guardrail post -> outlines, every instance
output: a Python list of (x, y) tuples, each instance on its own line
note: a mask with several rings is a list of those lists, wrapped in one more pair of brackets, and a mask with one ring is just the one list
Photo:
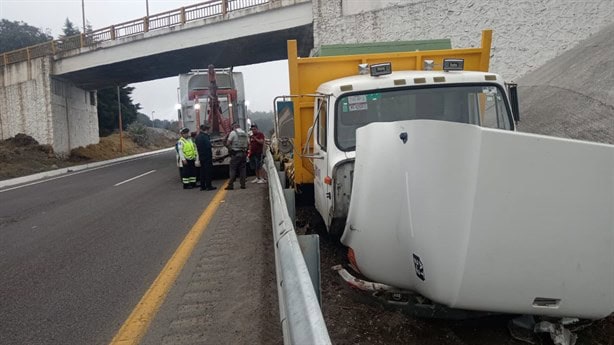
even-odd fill
[(144, 32), (148, 32), (149, 30), (149, 19), (148, 17), (144, 17), (143, 20), (143, 30)]
[(80, 46), (82, 49), (85, 45), (85, 35), (86, 34), (82, 33), (80, 35)]
[(224, 17), (227, 13), (227, 11), (228, 1), (226, 0), (222, 0), (222, 5), (221, 3), (222, 9), (222, 14)]
[(51, 41), (51, 46), (52, 54), (55, 55), (56, 53), (56, 40), (52, 40), (54, 41)]
[(116, 38), (115, 26), (113, 25), (111, 26), (110, 27), (110, 34), (111, 40), (115, 40)]
[(185, 9), (184, 7), (181, 7), (180, 12), (180, 20), (181, 24), (185, 24), (186, 20)]

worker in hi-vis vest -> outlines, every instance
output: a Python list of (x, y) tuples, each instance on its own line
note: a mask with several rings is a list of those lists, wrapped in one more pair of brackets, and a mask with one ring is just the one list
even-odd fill
[(246, 180), (246, 157), (248, 145), (248, 137), (246, 132), (239, 126), (238, 122), (234, 122), (232, 125), (233, 130), (229, 133), (226, 144), (229, 149), (231, 158), (229, 169), (230, 179), (226, 188), (224, 189), (231, 190), (235, 187), (233, 185), (236, 179), (237, 171), (240, 176), (240, 188), (245, 190)]
[(190, 189), (196, 187), (196, 165), (199, 159), (197, 150), (195, 145), (190, 138), (189, 128), (183, 128), (180, 132), (182, 137), (179, 139), (177, 148), (182, 166), (182, 181), (184, 189)]

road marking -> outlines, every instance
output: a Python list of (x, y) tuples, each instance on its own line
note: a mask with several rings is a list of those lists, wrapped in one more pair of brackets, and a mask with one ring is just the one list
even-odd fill
[(153, 170), (149, 171), (140, 175), (134, 177), (118, 183), (113, 186), (118, 186), (123, 184), (134, 180), (152, 173), (155, 172), (156, 172), (156, 170)]
[[(133, 158), (106, 164), (94, 167), (88, 168), (83, 168), (82, 170), (74, 171), (70, 171), (71, 167), (67, 167), (68, 171), (64, 174), (57, 176), (46, 178), (43, 177), (39, 180), (28, 183), (23, 184), (8, 188), (0, 189), (0, 193), (6, 192), (17, 189), (35, 185), (59, 179), (76, 175), (93, 171), (117, 165), (135, 161), (148, 158), (151, 156), (157, 155), (166, 152), (162, 152), (151, 155)], [(99, 163), (98, 161), (93, 164)]]
[(226, 182), (216, 194), (211, 201), (167, 263), (126, 320), (109, 345), (134, 345), (139, 344), (161, 305), (164, 301), (168, 292), (174, 283), (178, 276), (207, 227), (220, 204), (222, 203), (226, 193), (225, 187)]
[(75, 172), (66, 173), (66, 174), (37, 181), (4, 189), (0, 190), (0, 194), (1, 193), (13, 190), (30, 186), (59, 179), (76, 175), (97, 170), (124, 163), (125, 162), (118, 162), (103, 166), (86, 169)]

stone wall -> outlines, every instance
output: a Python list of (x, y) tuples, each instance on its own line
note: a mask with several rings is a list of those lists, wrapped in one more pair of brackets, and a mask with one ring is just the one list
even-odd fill
[(98, 126), (96, 106), (91, 104), (89, 97), (90, 93), (67, 83), (61, 82), (59, 89), (50, 76), (52, 61), (50, 57), (43, 57), (24, 62), (7, 65), (0, 69), (0, 140), (7, 139), (21, 133), (31, 136), (41, 144), (51, 144), (57, 154), (66, 154), (73, 148), (98, 142)]
[(493, 28), (493, 41), (491, 71), (502, 74), (506, 79), (515, 79), (542, 65), (614, 21), (614, 2), (610, 0), (435, 0), (428, 1), (419, 0), (313, 0), (314, 22), (314, 43), (316, 47), (327, 44), (450, 38), (454, 48), (479, 47), (482, 29)]
[(87, 91), (80, 89), (69, 83), (52, 78), (51, 81), (51, 103), (53, 118), (53, 125), (55, 136), (53, 145), (56, 152), (66, 152), (73, 148), (99, 143), (96, 101), (96, 93)]

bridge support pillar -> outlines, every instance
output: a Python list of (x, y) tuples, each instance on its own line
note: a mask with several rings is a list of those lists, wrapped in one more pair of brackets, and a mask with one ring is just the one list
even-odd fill
[(41, 144), (51, 145), (57, 155), (66, 155), (74, 148), (99, 142), (96, 101), (96, 92), (83, 90), (70, 83), (53, 78), (51, 74), (53, 61), (52, 57), (42, 57), (23, 62), (6, 65), (0, 68), (0, 140), (4, 140), (14, 136), (19, 133), (24, 133), (34, 138)]

